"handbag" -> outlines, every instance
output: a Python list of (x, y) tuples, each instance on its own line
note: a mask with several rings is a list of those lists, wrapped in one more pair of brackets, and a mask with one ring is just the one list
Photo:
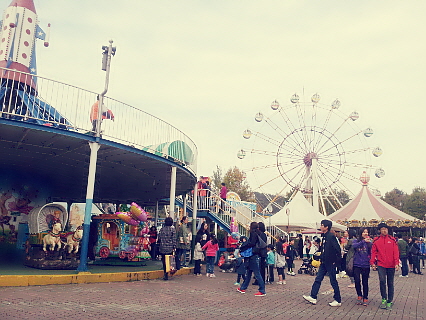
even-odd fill
[(225, 257), (222, 255), (219, 260), (218, 263), (219, 268), (221, 266), (225, 263)]
[(258, 235), (257, 234), (258, 238), (258, 242), (256, 242), (256, 248), (259, 249), (263, 249), (267, 247), (267, 245), (265, 241), (263, 241), (263, 239)]
[(172, 275), (177, 272), (176, 263), (176, 259), (175, 255), (171, 254), (173, 255), (165, 255), (165, 260), (166, 272), (170, 273)]

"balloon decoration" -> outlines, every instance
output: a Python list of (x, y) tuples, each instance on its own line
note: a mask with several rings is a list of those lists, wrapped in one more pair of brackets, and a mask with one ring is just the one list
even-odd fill
[(129, 211), (124, 211), (124, 210), (128, 209), (123, 206), (121, 206), (121, 212), (117, 212), (115, 213), (119, 218), (125, 222), (130, 225), (137, 226), (142, 222), (146, 222), (147, 220), (147, 213), (138, 205), (134, 202), (132, 202)]

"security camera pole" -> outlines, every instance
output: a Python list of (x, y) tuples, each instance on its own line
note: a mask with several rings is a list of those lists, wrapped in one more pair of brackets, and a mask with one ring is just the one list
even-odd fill
[(111, 57), (115, 54), (116, 48), (112, 46), (113, 41), (109, 40), (109, 46), (102, 46), (103, 53), (102, 66), (102, 70), (106, 71), (105, 86), (104, 91), (99, 95), (99, 99), (97, 123), (95, 133), (95, 142), (89, 142), (90, 150), (90, 156), (88, 178), (86, 193), (86, 199), (84, 220), (83, 229), (83, 234), (80, 257), (80, 262), (77, 271), (80, 272), (88, 272), (87, 261), (89, 236), (90, 230), (91, 214), (93, 202), (96, 169), (97, 155), (100, 146), (99, 142), (101, 135), (102, 111), (104, 97), (108, 89)]

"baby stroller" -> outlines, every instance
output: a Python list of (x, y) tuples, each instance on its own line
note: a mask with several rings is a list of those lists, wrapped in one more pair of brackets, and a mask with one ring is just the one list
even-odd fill
[(318, 269), (312, 265), (312, 258), (303, 258), (301, 267), (299, 268), (298, 273), (298, 274), (302, 274), (303, 273), (308, 274), (312, 276), (314, 276), (318, 273)]

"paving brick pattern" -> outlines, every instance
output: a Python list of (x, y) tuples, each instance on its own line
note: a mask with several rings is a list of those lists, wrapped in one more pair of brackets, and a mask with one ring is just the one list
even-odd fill
[(106, 320), (113, 319), (182, 319), (186, 320), (215, 319), (304, 319), (308, 320), (319, 319), (426, 319), (426, 276), (412, 275), (408, 278), (399, 278), (397, 273), (395, 280), (395, 303), (392, 311), (379, 309), (380, 297), (377, 272), (372, 271), (370, 281), (370, 305), (366, 307), (355, 305), (355, 289), (346, 287), (350, 282), (348, 278), (339, 279), (342, 296), (342, 307), (334, 308), (327, 306), (333, 299), (331, 294), (321, 294), (330, 289), (328, 278), (324, 279), (320, 292), (317, 305), (311, 305), (303, 300), (302, 295), (309, 294), (314, 277), (306, 275), (287, 276), (287, 285), (266, 285), (266, 297), (255, 297), (257, 286), (250, 286), (245, 294), (237, 293), (235, 285), (236, 273), (223, 273), (216, 271), (217, 278), (197, 277), (193, 275), (177, 276), (166, 282), (160, 279), (131, 282), (65, 285), (56, 285), (25, 287), (0, 287), (0, 320), (17, 319), (65, 319), (69, 320), (80, 319)]

